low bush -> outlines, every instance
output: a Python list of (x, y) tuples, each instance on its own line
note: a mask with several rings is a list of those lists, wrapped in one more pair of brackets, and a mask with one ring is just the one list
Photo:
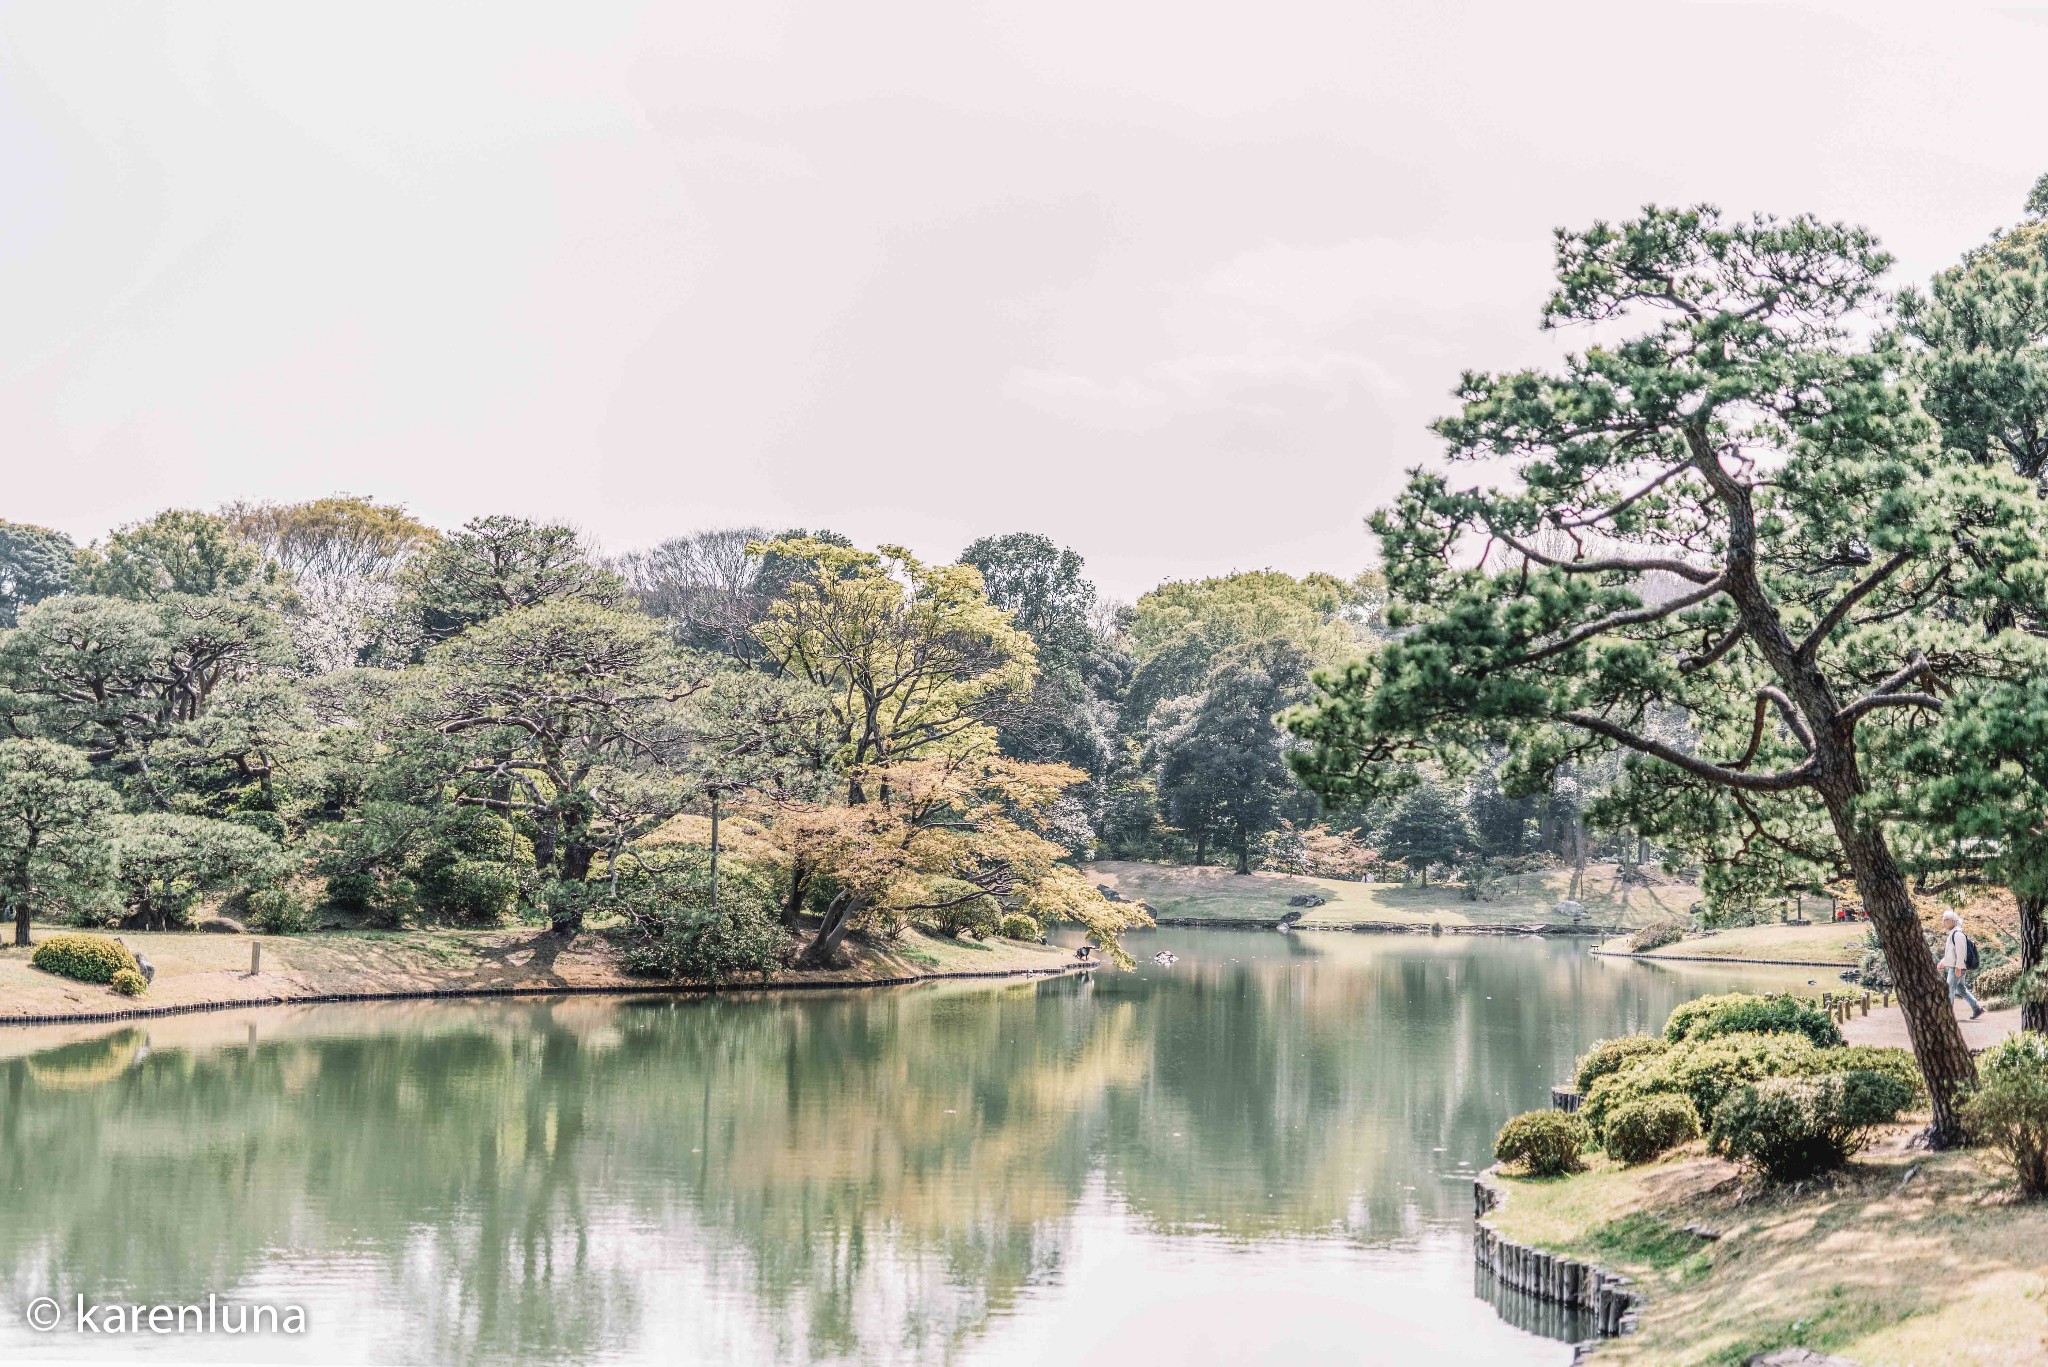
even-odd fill
[(267, 888), (250, 893), (246, 899), (250, 924), (265, 934), (293, 934), (303, 932), (309, 924), (308, 913), (302, 901), (289, 890), (281, 888)]
[(1675, 1008), (1666, 1024), (1665, 1039), (1672, 1042), (1737, 1034), (1801, 1034), (1818, 1048), (1841, 1046), (1844, 1040), (1835, 1022), (1815, 1004), (1790, 995), (1770, 997), (1738, 993), (1699, 998)]
[(132, 969), (123, 969), (116, 972), (112, 977), (109, 984), (113, 991), (123, 996), (136, 997), (143, 995), (147, 989), (147, 981), (140, 972)]
[(1526, 1112), (1511, 1118), (1498, 1133), (1494, 1149), (1495, 1160), (1504, 1164), (1518, 1164), (1530, 1176), (1555, 1176), (1579, 1171), (1584, 1167), (1583, 1154), (1592, 1139), (1587, 1126), (1575, 1115), (1555, 1110)]
[(1668, 1048), (1663, 1054), (1644, 1054), (1592, 1085), (1579, 1109), (1595, 1133), (1604, 1135), (1607, 1117), (1617, 1106), (1653, 1095), (1680, 1095), (1691, 1101), (1698, 1116), (1710, 1116), (1730, 1090), (1772, 1076), (1800, 1075), (1815, 1071), (1810, 1056), (1819, 1052), (1801, 1035), (1732, 1035), (1703, 1040), (1689, 1040)]
[(139, 966), (131, 953), (111, 937), (79, 934), (60, 934), (44, 940), (32, 952), (30, 963), (38, 969), (82, 982), (107, 983), (123, 970), (139, 972)]
[(1803, 1179), (1836, 1168), (1867, 1144), (1873, 1127), (1892, 1122), (1912, 1100), (1911, 1090), (1892, 1076), (1867, 1069), (1809, 1077), (1772, 1077), (1734, 1090), (1715, 1111), (1709, 1140), (1714, 1151), (1755, 1169), (1772, 1183)]
[(1043, 933), (1037, 921), (1027, 914), (1016, 912), (1004, 916), (998, 928), (998, 932), (1002, 937), (1015, 940), (1036, 941), (1040, 940)]
[(697, 850), (681, 848), (669, 851), (666, 865), (643, 867), (620, 881), (615, 901), (601, 882), (583, 885), (595, 899), (577, 913), (615, 911), (623, 922), (616, 933), (623, 942), (625, 967), (635, 974), (721, 983), (752, 974), (765, 975), (787, 964), (795, 947), (779, 920), (779, 909), (766, 886), (743, 874), (722, 873), (718, 883), (718, 905), (713, 909), (708, 865)]
[(1641, 953), (1680, 942), (1692, 928), (1689, 920), (1683, 917), (1667, 916), (1654, 920), (1634, 933), (1630, 940), (1632, 952)]
[(1603, 1145), (1610, 1156), (1622, 1163), (1631, 1165), (1646, 1162), (1680, 1145), (1698, 1138), (1701, 1132), (1698, 1116), (1691, 1102), (1683, 1096), (1667, 1094), (1651, 1096), (1616, 1107), (1608, 1117), (1602, 1138)]
[(1660, 1037), (1642, 1034), (1634, 1034), (1598, 1042), (1576, 1062), (1574, 1078), (1576, 1088), (1582, 1094), (1590, 1090), (1596, 1081), (1617, 1071), (1639, 1057), (1662, 1054), (1670, 1046)]
[(1962, 1108), (1965, 1122), (1977, 1140), (1999, 1152), (2014, 1167), (2022, 1193), (2032, 1197), (2048, 1196), (2048, 1039), (2037, 1033), (2021, 1033), (1989, 1049), (1979, 1059), (1979, 1083)]

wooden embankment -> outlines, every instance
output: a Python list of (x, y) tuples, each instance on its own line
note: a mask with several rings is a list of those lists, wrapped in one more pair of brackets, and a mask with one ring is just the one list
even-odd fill
[(1546, 1302), (1589, 1311), (1596, 1333), (1606, 1337), (1634, 1330), (1640, 1299), (1631, 1279), (1596, 1266), (1547, 1252), (1503, 1238), (1485, 1219), (1501, 1202), (1504, 1193), (1484, 1175), (1475, 1181), (1475, 1260), (1501, 1284)]

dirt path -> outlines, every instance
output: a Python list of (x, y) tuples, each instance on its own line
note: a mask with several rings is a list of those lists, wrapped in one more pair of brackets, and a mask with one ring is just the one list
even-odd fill
[[(1848, 1044), (1909, 1047), (1906, 1025), (1900, 1008), (1894, 1007), (1873, 1009), (1868, 1017), (1853, 1016), (1841, 1027)], [(1975, 1022), (1966, 1018), (1961, 1021), (1965, 1042), (1973, 1051), (1984, 1049), (2017, 1032), (2020, 1027), (2020, 1010), (2016, 1007), (1988, 1012)]]

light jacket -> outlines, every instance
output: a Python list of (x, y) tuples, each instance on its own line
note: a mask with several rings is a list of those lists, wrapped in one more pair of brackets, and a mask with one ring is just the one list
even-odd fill
[(1947, 969), (1963, 970), (1966, 965), (1965, 933), (1960, 925), (1950, 929), (1947, 935), (1946, 949), (1940, 961), (1940, 967)]

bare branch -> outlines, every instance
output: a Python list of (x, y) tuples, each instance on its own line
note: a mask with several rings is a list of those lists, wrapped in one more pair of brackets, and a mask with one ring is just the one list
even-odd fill
[(1832, 605), (1797, 649), (1795, 659), (1801, 662), (1811, 661), (1825, 639), (1860, 601), (1912, 558), (1911, 552), (1902, 551), (1895, 554), (1851, 588)]
[(1663, 571), (1702, 585), (1719, 579), (1719, 571), (1693, 565), (1686, 561), (1665, 557), (1610, 557), (1590, 560), (1579, 558), (1565, 560), (1550, 556), (1497, 529), (1489, 528), (1490, 533), (1519, 553), (1539, 564), (1573, 573), (1633, 572), (1644, 573)]
[(1752, 729), (1745, 749), (1740, 757), (1721, 766), (1733, 770), (1746, 770), (1759, 749), (1767, 710), (1767, 700), (1759, 693), (1755, 701)]
[(1810, 753), (1816, 748), (1813, 735), (1789, 697), (1777, 686), (1765, 686), (1757, 693), (1760, 699), (1767, 698), (1777, 707), (1788, 727), (1806, 750)]
[(1519, 657), (1513, 662), (1520, 664), (1534, 663), (1563, 652), (1593, 637), (1621, 627), (1656, 621), (1704, 601), (1721, 591), (1723, 585), (1717, 575), (1714, 580), (1691, 593), (1661, 604), (1616, 613), (1581, 627), (1549, 645)]
[(1558, 523), (1560, 527), (1567, 529), (1581, 528), (1610, 520), (1654, 491), (1675, 476), (1693, 467), (1691, 461), (1684, 461), (1667, 469), (1640, 488), (1609, 508), (1597, 513), (1589, 514), (1584, 517)]
[(1754, 792), (1781, 792), (1808, 786), (1812, 783), (1815, 765), (1811, 757), (1793, 769), (1771, 774), (1751, 775), (1685, 754), (1672, 747), (1640, 735), (1601, 716), (1574, 711), (1563, 715), (1561, 721), (1607, 738), (1638, 752), (1663, 761), (1705, 780), (1736, 789)]
[(1679, 664), (1680, 672), (1689, 673), (1711, 666), (1726, 655), (1748, 633), (1746, 624), (1738, 624), (1702, 655), (1682, 658)]
[(1887, 693), (1867, 695), (1843, 710), (1839, 718), (1845, 722), (1854, 721), (1869, 712), (1880, 708), (1905, 706), (1918, 707), (1939, 712), (1943, 707), (1942, 701), (1933, 694), (1925, 692)]

